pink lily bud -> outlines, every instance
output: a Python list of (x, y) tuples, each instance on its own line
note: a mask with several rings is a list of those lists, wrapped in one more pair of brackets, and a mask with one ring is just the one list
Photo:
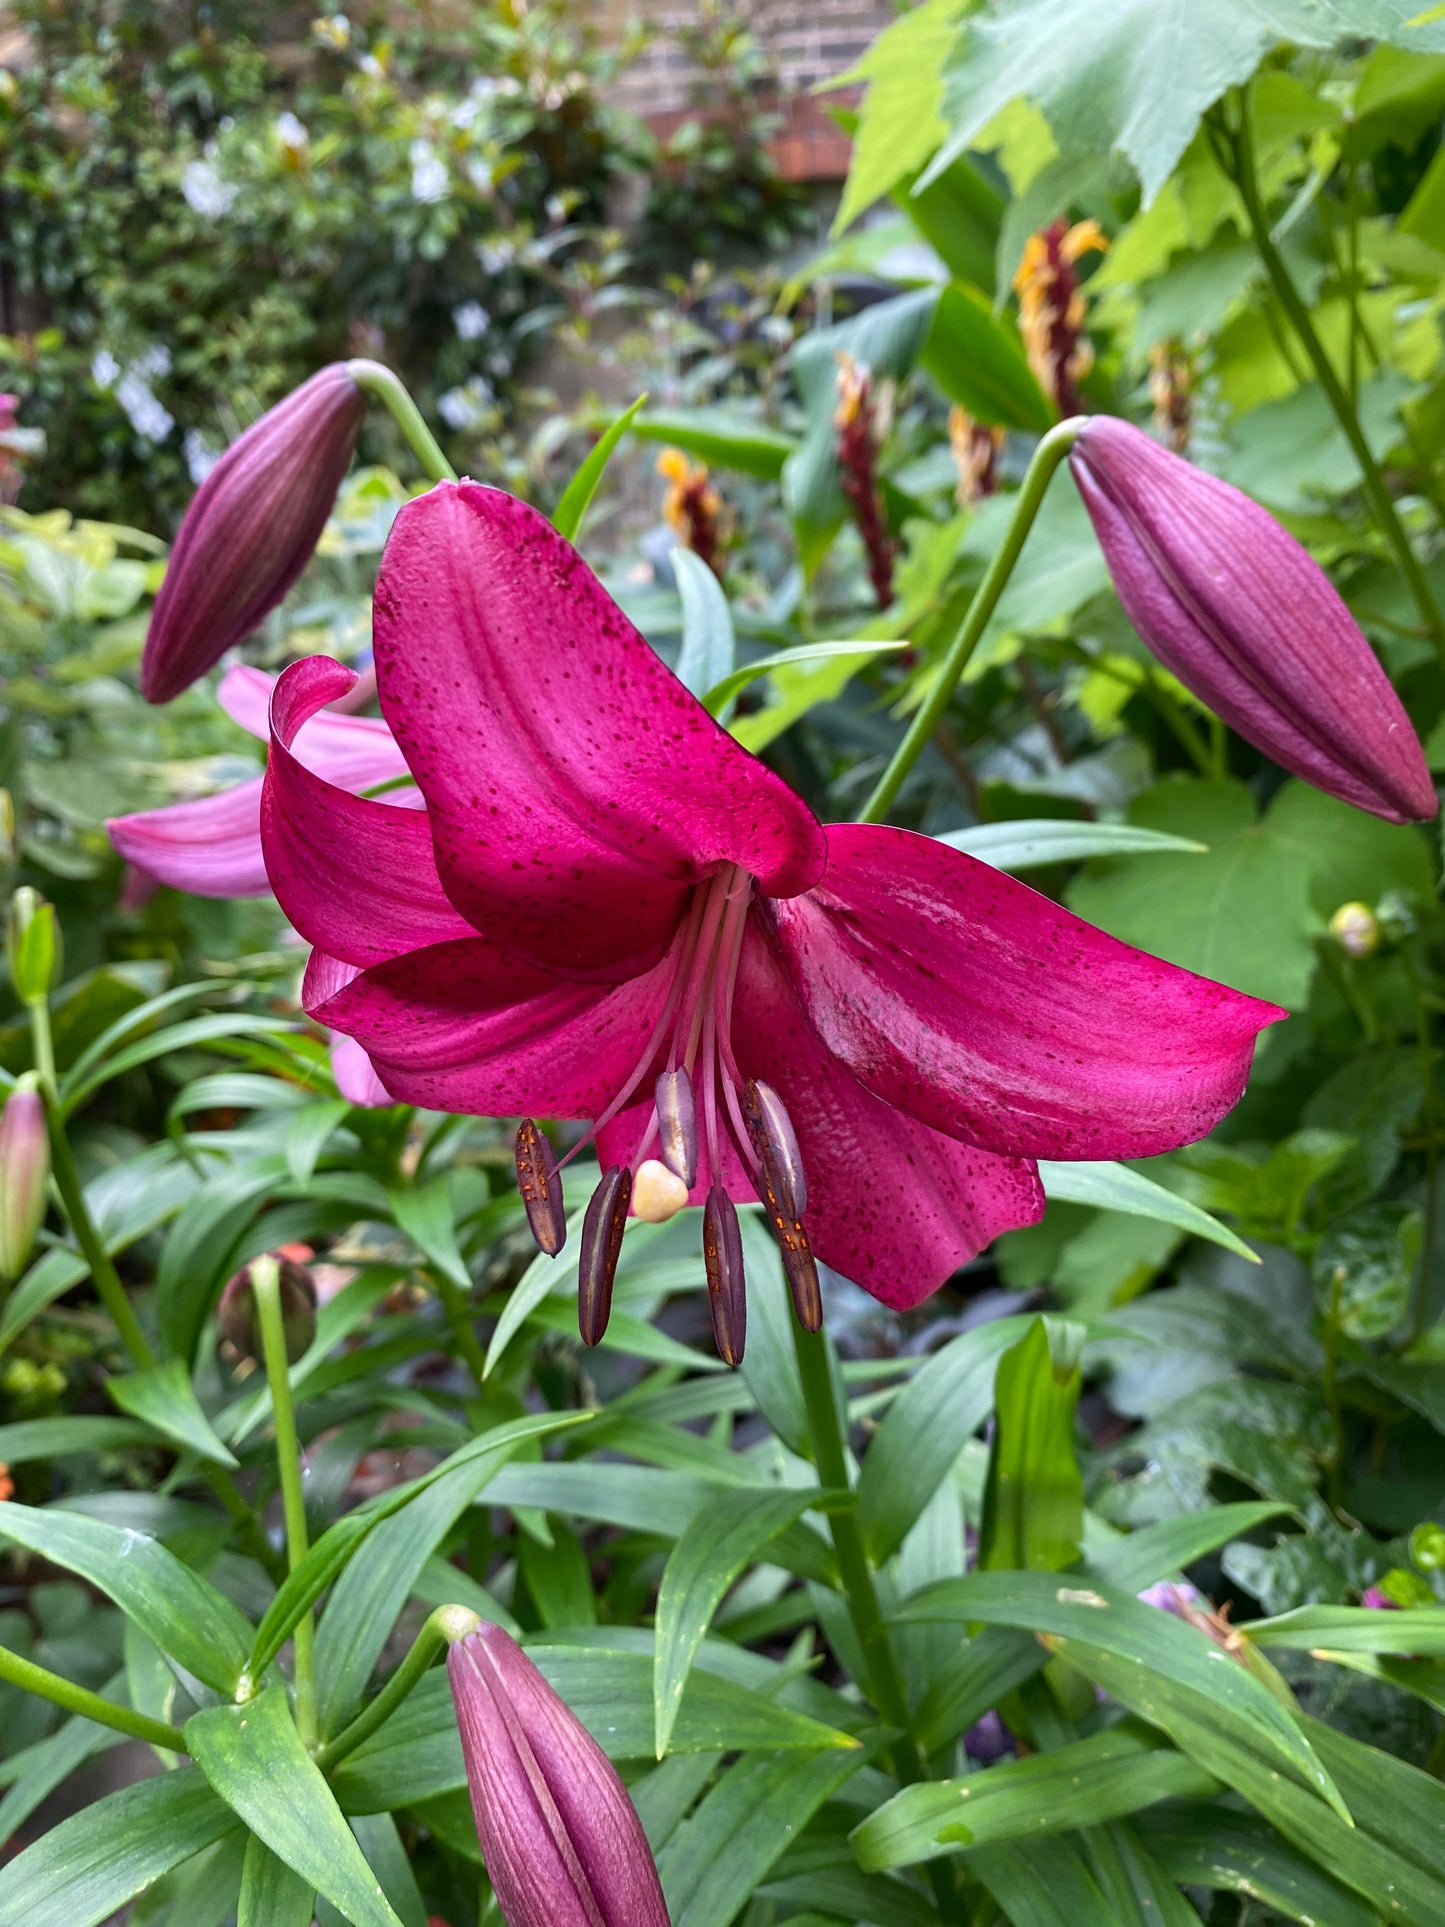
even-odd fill
[(220, 458), (196, 494), (181, 525), (152, 615), (140, 671), (141, 694), (153, 704), (170, 701), (256, 628), (296, 581), (315, 548), (355, 449), (366, 407), (365, 394), (340, 362), (326, 366), (244, 432)]
[(669, 1917), (641, 1821), (617, 1773), (599, 1745), (511, 1638), (496, 1625), (484, 1623), (450, 1646), (447, 1664), (473, 1805), (487, 1871), (507, 1927), (669, 1927)]
[[(304, 1355), (316, 1335), (317, 1297), (314, 1279), (308, 1267), (276, 1254), (279, 1277), (279, 1292), (288, 1363), (295, 1363)], [(219, 1300), (218, 1317), (222, 1334), (243, 1358), (259, 1360), (263, 1354), (261, 1328), (250, 1266), (246, 1266), (229, 1280)]]
[(20, 1277), (46, 1213), (50, 1158), (44, 1099), (29, 1077), (22, 1079), (10, 1093), (0, 1113), (0, 1282), (9, 1283)]
[(1084, 422), (1069, 460), (1124, 609), (1153, 654), (1214, 712), (1276, 763), (1330, 795), (1394, 822), (1435, 817), (1438, 800), (1415, 732), (1377, 658), (1326, 574), (1265, 509), (1233, 487), (1203, 472), (1121, 419), (1100, 415)]

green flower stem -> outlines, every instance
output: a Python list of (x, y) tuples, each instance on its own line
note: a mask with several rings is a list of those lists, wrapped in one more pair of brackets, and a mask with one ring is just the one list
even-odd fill
[(929, 744), (1018, 560), (1055, 469), (1068, 454), (1082, 426), (1082, 418), (1072, 418), (1051, 428), (1038, 443), (1016, 497), (1014, 517), (1004, 540), (992, 560), (945, 657), (933, 687), (915, 715), (901, 743), (857, 820), (871, 824), (882, 821), (923, 750)]
[(434, 482), (456, 481), (457, 477), (431, 432), (410, 394), (396, 374), (382, 364), (366, 359), (357, 359), (346, 363), (346, 371), (363, 391), (381, 401), (388, 409), (426, 475)]
[(156, 1358), (142, 1330), (124, 1286), (90, 1216), (67, 1137), (59, 1099), (48, 1006), (43, 996), (28, 1004), (34, 1059), (44, 1099), (51, 1153), (52, 1176), (63, 1210), (89, 1267), (94, 1285), (135, 1365), (141, 1369), (156, 1364)]
[(325, 1773), (347, 1757), (378, 1729), (410, 1694), (442, 1650), (475, 1629), (480, 1622), (476, 1614), (455, 1604), (438, 1607), (423, 1625), (407, 1655), (379, 1693), (355, 1719), (316, 1754), (316, 1763)]
[(167, 1750), (183, 1753), (187, 1750), (183, 1731), (108, 1700), (0, 1646), (0, 1680), (44, 1698), (72, 1713)]
[[(900, 1784), (914, 1784), (928, 1778), (926, 1759), (911, 1734), (905, 1687), (889, 1637), (855, 1507), (829, 1512), (828, 1522), (850, 1618), (863, 1652), (867, 1676), (861, 1683), (882, 1719), (900, 1734), (889, 1751)], [(824, 1333), (807, 1331), (789, 1314), (819, 1483), (823, 1487), (840, 1491), (852, 1489), (845, 1435)], [(954, 1869), (935, 1860), (926, 1868), (944, 1921), (956, 1927), (967, 1927), (968, 1914), (957, 1886)]]
[(1331, 409), (1360, 466), (1364, 491), (1377, 523), (1390, 544), (1439, 660), (1445, 666), (1445, 621), (1361, 427), (1358, 414), (1337, 375), (1305, 305), (1274, 242), (1261, 191), (1254, 147), (1250, 102), (1247, 93), (1241, 97), (1237, 126), (1225, 129), (1234, 182), (1243, 202), (1256, 248), (1278, 302), (1306, 354)]
[[(272, 1395), (276, 1448), (284, 1514), (289, 1568), (294, 1571), (308, 1551), (299, 1446), (289, 1379), (289, 1368), (279, 1285), (279, 1266), (274, 1258), (264, 1256), (252, 1262), (251, 1273), (268, 1381)], [(304, 1745), (313, 1745), (317, 1735), (314, 1666), (314, 1620), (309, 1607), (293, 1627), (296, 1725)]]

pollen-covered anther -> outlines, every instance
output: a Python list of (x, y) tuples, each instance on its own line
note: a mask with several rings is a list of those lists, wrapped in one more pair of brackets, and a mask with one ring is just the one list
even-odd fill
[(695, 1181), (697, 1165), (697, 1137), (695, 1100), (691, 1080), (685, 1068), (663, 1071), (656, 1080), (655, 1101), (663, 1162), (690, 1190)]
[(550, 1142), (532, 1119), (525, 1119), (518, 1128), (515, 1144), (515, 1159), (519, 1188), (532, 1234), (539, 1248), (548, 1255), (556, 1256), (566, 1241), (566, 1224), (561, 1177)]
[(606, 1172), (590, 1200), (583, 1222), (579, 1255), (578, 1327), (585, 1343), (593, 1347), (601, 1341), (609, 1322), (613, 1288), (634, 1183), (631, 1172), (626, 1166), (613, 1166)]
[(673, 1171), (658, 1159), (646, 1159), (638, 1167), (633, 1180), (631, 1207), (634, 1215), (644, 1222), (659, 1224), (667, 1222), (687, 1205), (690, 1187)]
[(806, 1179), (797, 1138), (786, 1108), (775, 1090), (761, 1080), (751, 1080), (744, 1090), (744, 1108), (760, 1156), (765, 1142), (772, 1157), (783, 1192), (780, 1201), (791, 1216), (801, 1216), (807, 1207)]
[(724, 1187), (715, 1183), (711, 1188), (704, 1206), (703, 1253), (717, 1353), (726, 1364), (736, 1368), (744, 1355), (746, 1332), (746, 1291), (740, 1227), (736, 1210)]
[(751, 1081), (744, 1091), (744, 1108), (758, 1161), (757, 1190), (778, 1242), (796, 1316), (805, 1330), (816, 1332), (822, 1324), (821, 1292), (815, 1258), (802, 1220), (798, 1191), (806, 1198), (806, 1187), (795, 1135), (783, 1105), (771, 1088)]

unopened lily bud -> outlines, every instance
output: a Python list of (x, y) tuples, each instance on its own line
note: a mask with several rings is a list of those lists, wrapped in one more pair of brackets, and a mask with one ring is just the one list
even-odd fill
[(1091, 416), (1079, 431), (1069, 460), (1125, 611), (1150, 650), (1210, 709), (1279, 765), (1334, 797), (1393, 821), (1425, 820), (1437, 814), (1438, 802), (1418, 738), (1375, 654), (1322, 568), (1264, 509), (1233, 487), (1203, 472), (1121, 419)]
[(644, 1830), (622, 1781), (601, 1747), (513, 1640), (499, 1627), (483, 1622), (476, 1631), (450, 1644), (447, 1667), (476, 1823), (488, 1875), (506, 1927), (669, 1927), (669, 1916)]
[[(277, 1257), (280, 1302), (288, 1363), (295, 1363), (307, 1352), (315, 1336), (317, 1298), (314, 1280), (308, 1268), (289, 1259)], [(219, 1307), (219, 1321), (223, 1334), (240, 1356), (258, 1361), (263, 1355), (262, 1334), (251, 1269), (249, 1265), (233, 1276), (223, 1291)]]
[(689, 1193), (688, 1186), (674, 1171), (658, 1159), (646, 1159), (639, 1165), (633, 1180), (631, 1207), (634, 1215), (644, 1222), (658, 1224), (666, 1223), (687, 1205)]
[(249, 428), (223, 454), (200, 487), (183, 519), (152, 614), (140, 671), (141, 694), (152, 703), (168, 702), (214, 665), (226, 651), (249, 635), (285, 596), (313, 553), (355, 449), (366, 407), (366, 396), (342, 363), (323, 368)]
[(46, 1213), (50, 1158), (45, 1106), (33, 1074), (26, 1074), (10, 1092), (0, 1113), (0, 1282), (12, 1283), (21, 1275)]
[(1328, 927), (1331, 935), (1342, 951), (1352, 958), (1362, 959), (1371, 955), (1379, 948), (1381, 937), (1380, 925), (1372, 909), (1364, 903), (1356, 901), (1344, 904), (1331, 916)]
[(15, 891), (10, 901), (6, 934), (7, 964), (15, 993), (25, 1004), (42, 1000), (59, 979), (61, 954), (60, 932), (53, 906), (31, 887), (25, 886)]

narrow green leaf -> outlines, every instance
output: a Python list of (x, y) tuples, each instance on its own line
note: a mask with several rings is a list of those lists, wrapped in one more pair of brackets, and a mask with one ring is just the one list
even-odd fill
[(1280, 1503), (1250, 1501), (1223, 1505), (1161, 1521), (1094, 1548), (1085, 1562), (1085, 1573), (1125, 1592), (1138, 1592), (1163, 1577), (1188, 1566), (1223, 1545), (1290, 1509)]
[(692, 1664), (716, 1609), (739, 1574), (785, 1526), (826, 1502), (828, 1494), (807, 1490), (724, 1492), (696, 1517), (673, 1546), (661, 1579), (656, 1616), (655, 1711), (655, 1751), (659, 1761), (665, 1755)]
[(1083, 1486), (1074, 1439), (1074, 1423), (1082, 1382), (1080, 1363), (1084, 1329), (1071, 1321), (1039, 1317), (998, 1361), (994, 1395), (995, 1427), (989, 1455), (980, 1537), (979, 1565), (982, 1570), (1058, 1570), (1077, 1560), (1083, 1533)]
[(220, 1705), (195, 1714), (185, 1727), (188, 1747), (214, 1789), (278, 1858), (332, 1902), (355, 1927), (401, 1927), (321, 1774), (296, 1732), (282, 1687), (274, 1685), (243, 1706)]
[(723, 589), (712, 569), (689, 549), (677, 545), (670, 555), (682, 603), (683, 637), (676, 672), (679, 680), (699, 699), (732, 675), (735, 666), (736, 640), (730, 609)]
[(232, 1602), (150, 1536), (62, 1510), (43, 1510), (0, 1502), (0, 1535), (82, 1576), (106, 1595), (160, 1647), (198, 1679), (222, 1693), (232, 1694), (245, 1663), (252, 1628)]
[(248, 1837), (242, 1875), (236, 1927), (312, 1927), (315, 1893), (314, 1886), (274, 1854), (260, 1837), (253, 1833)]
[(981, 1881), (1013, 1927), (1121, 1927), (1116, 1913), (1105, 1901), (1092, 1874), (1071, 1842), (1051, 1841), (1047, 1856), (1007, 1841), (979, 1848), (970, 1858), (970, 1871)]
[(206, 1461), (233, 1468), (240, 1463), (216, 1435), (197, 1398), (190, 1375), (182, 1359), (174, 1358), (126, 1376), (108, 1378), (106, 1390), (120, 1409)]
[(567, 540), (575, 542), (586, 512), (600, 483), (611, 456), (635, 420), (648, 398), (645, 391), (605, 429), (562, 493), (551, 518), (554, 526)]
[(1237, 1893), (1307, 1927), (1378, 1927), (1378, 1912), (1327, 1875), (1256, 1816), (1215, 1807), (1182, 1806), (1140, 1816), (1135, 1828), (1151, 1853), (1176, 1883)]
[(1390, 1611), (1340, 1606), (1305, 1606), (1273, 1618), (1242, 1623), (1238, 1629), (1256, 1644), (1309, 1651), (1324, 1647), (1343, 1652), (1445, 1658), (1445, 1610), (1437, 1606)]
[(1158, 1220), (1220, 1245), (1254, 1263), (1260, 1262), (1256, 1253), (1239, 1236), (1203, 1210), (1127, 1166), (1111, 1161), (1060, 1162), (1039, 1160), (1039, 1173), (1047, 1197)]
[(133, 1419), (78, 1415), (23, 1421), (0, 1428), (0, 1463), (12, 1466), (32, 1461), (155, 1443), (152, 1428)]
[[(121, 1742), (122, 1734), (79, 1716), (65, 1720), (49, 1737), (27, 1748), (19, 1760), (23, 1763), (0, 1804), (0, 1840), (12, 1840), (33, 1812), (91, 1755)], [(124, 1698), (125, 1675), (119, 1671), (100, 1687), (101, 1697), (112, 1700)], [(14, 1757), (6, 1763), (7, 1771), (18, 1764)]]
[(1057, 414), (1031, 369), (1013, 319), (996, 313), (992, 302), (975, 287), (955, 280), (943, 289), (919, 360), (946, 396), (983, 423), (1042, 432), (1052, 425)]
[(1160, 851), (1204, 853), (1208, 847), (1202, 843), (1128, 824), (1076, 821), (1044, 818), (981, 824), (944, 834), (937, 839), (1003, 871), (1013, 872), (1092, 857)]
[(235, 1829), (235, 1817), (194, 1768), (154, 1776), (99, 1799), (53, 1828), (0, 1871), (0, 1920), (7, 1927), (96, 1927), (173, 1869)]
[(704, 707), (714, 716), (721, 716), (741, 690), (765, 675), (807, 663), (845, 659), (870, 660), (880, 655), (905, 649), (908, 645), (903, 641), (875, 641), (846, 640), (806, 644), (774, 654), (740, 666), (720, 679), (700, 697)]
[(731, 414), (721, 409), (653, 409), (633, 420), (633, 432), (640, 438), (674, 445), (709, 465), (737, 470), (763, 480), (778, 481), (785, 462), (797, 445), (792, 437), (750, 417)]
[(457, 1244), (448, 1179), (443, 1175), (421, 1186), (397, 1189), (390, 1193), (391, 1208), (397, 1225), (418, 1248), (429, 1263), (466, 1295), (471, 1295), (473, 1282)]
[(232, 1040), (243, 1037), (276, 1038), (296, 1032), (300, 1027), (294, 1022), (233, 1012), (196, 1017), (136, 1041), (106, 1061), (79, 1075), (72, 1071), (62, 1082), (62, 1115), (68, 1119), (91, 1094), (112, 1079), (153, 1059), (215, 1040)]
[(562, 1251), (553, 1257), (539, 1251), (510, 1292), (499, 1316), (487, 1350), (484, 1371), (488, 1378), (494, 1372), (514, 1339), (534, 1310), (555, 1291), (560, 1291), (575, 1282), (578, 1262), (578, 1243), (586, 1209), (585, 1205), (568, 1216), (565, 1241)]

